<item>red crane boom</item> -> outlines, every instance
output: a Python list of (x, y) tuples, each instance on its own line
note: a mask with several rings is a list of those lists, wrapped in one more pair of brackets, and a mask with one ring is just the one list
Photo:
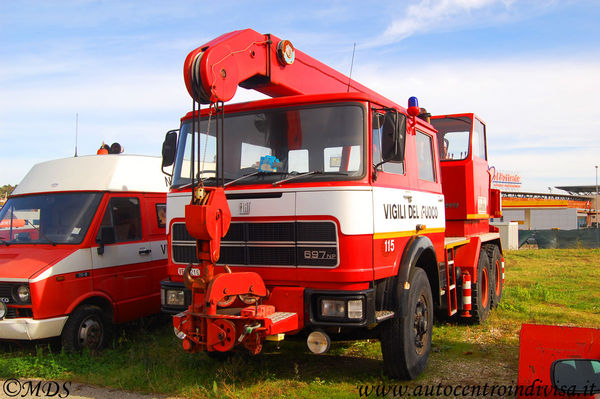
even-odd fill
[(235, 94), (238, 86), (248, 89), (252, 89), (272, 97), (277, 97), (304, 94), (316, 94), (350, 92), (359, 92), (369, 95), (374, 101), (387, 106), (399, 106), (391, 101), (321, 62), (294, 48), (289, 40), (282, 40), (272, 34), (261, 34), (251, 29), (244, 29), (224, 34), (189, 53), (184, 64), (184, 78), (188, 92), (197, 102), (207, 104), (219, 101), (224, 102), (229, 101)]

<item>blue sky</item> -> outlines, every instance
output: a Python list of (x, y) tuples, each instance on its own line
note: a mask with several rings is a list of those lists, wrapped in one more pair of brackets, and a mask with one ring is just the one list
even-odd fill
[[(519, 172), (525, 190), (548, 192), (548, 187), (557, 185), (594, 184), (595, 165), (600, 164), (600, 114), (597, 110), (600, 74), (600, 1), (532, 1), (454, 0), (291, 2), (251, 1), (206, 2), (196, 1), (4, 1), (0, 2), (0, 145), (4, 167), (0, 171), (0, 184), (17, 184), (34, 163), (73, 155), (75, 144), (75, 117), (78, 113), (78, 154), (93, 154), (102, 142), (120, 142), (128, 153), (159, 155), (165, 131), (178, 127), (180, 117), (191, 108), (191, 100), (185, 89), (181, 72), (186, 53), (223, 33), (247, 27), (291, 40), (295, 47), (345, 73), (349, 73), (353, 44), (357, 44), (352, 77), (402, 105), (414, 94), (432, 114), (475, 112), (487, 122), (489, 161), (499, 170)], [(241, 90), (236, 102), (257, 97), (254, 93)]]

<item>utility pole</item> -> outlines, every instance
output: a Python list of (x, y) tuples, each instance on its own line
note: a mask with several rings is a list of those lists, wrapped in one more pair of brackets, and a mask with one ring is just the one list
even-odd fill
[(598, 228), (598, 165), (596, 165), (596, 228)]
[(75, 155), (73, 156), (77, 157), (78, 156), (77, 152), (78, 136), (78, 113), (76, 113), (76, 123), (75, 140)]

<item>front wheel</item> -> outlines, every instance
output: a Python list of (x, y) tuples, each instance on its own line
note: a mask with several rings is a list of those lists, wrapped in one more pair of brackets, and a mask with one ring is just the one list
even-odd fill
[(85, 348), (93, 351), (98, 350), (105, 346), (108, 341), (110, 333), (110, 322), (99, 307), (95, 306), (80, 306), (70, 315), (63, 329), (61, 338), (63, 349), (68, 352), (79, 352)]
[[(425, 271), (420, 268), (414, 268), (409, 278), (410, 287), (408, 295), (402, 295), (404, 287), (399, 284), (396, 288), (398, 291), (397, 298), (406, 298), (403, 300), (399, 299), (395, 309), (396, 316), (382, 324), (381, 345), (385, 371), (391, 378), (403, 380), (414, 379), (422, 373), (426, 366), (431, 346), (433, 319), (433, 303), (431, 289)], [(407, 311), (404, 317), (399, 316), (403, 306)]]

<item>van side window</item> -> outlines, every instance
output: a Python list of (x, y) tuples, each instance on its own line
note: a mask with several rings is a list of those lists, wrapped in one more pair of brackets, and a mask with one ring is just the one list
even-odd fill
[(97, 239), (100, 239), (100, 232), (102, 227), (113, 227), (115, 232), (115, 238), (116, 242), (133, 241), (142, 240), (141, 217), (139, 199), (134, 197), (130, 198), (126, 197), (119, 197), (111, 199), (104, 215), (98, 234)]
[(166, 204), (162, 203), (157, 203), (156, 206), (156, 212), (158, 227), (163, 229), (166, 225), (167, 216), (166, 213)]

